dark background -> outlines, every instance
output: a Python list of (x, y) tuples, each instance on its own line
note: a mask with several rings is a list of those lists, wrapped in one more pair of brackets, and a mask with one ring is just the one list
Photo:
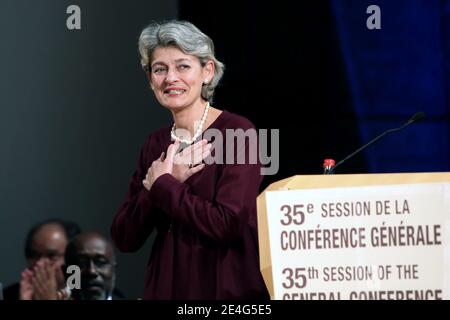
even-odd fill
[[(399, 126), (417, 111), (426, 111), (427, 119), (403, 131), (386, 137), (340, 167), (337, 173), (361, 173), (450, 171), (449, 74), (449, 26), (450, 0), (419, 0), (373, 1), (356, 0), (304, 1), (221, 1), (169, 0), (98, 1), (2, 0), (0, 5), (0, 164), (0, 282), (6, 285), (18, 280), (20, 272), (25, 266), (23, 247), (26, 231), (36, 222), (49, 217), (59, 217), (77, 221), (84, 230), (94, 229), (108, 235), (111, 221), (124, 195), (141, 146), (150, 132), (169, 123), (171, 115), (154, 101), (140, 67), (136, 43), (141, 29), (153, 19), (158, 20), (179, 18), (191, 21), (214, 40), (218, 59), (226, 64), (225, 77), (217, 90), (214, 106), (247, 116), (258, 128), (280, 129), (280, 169), (277, 175), (265, 177), (261, 190), (271, 182), (297, 174), (320, 174), (324, 157), (339, 160), (385, 129)], [(130, 298), (141, 297), (145, 265), (151, 245), (149, 240), (137, 254), (118, 254), (117, 285)], [(75, 3), (81, 7), (81, 30), (71, 31), (66, 28), (66, 7)], [(373, 4), (380, 5), (382, 29), (371, 31), (366, 28), (367, 7)]]

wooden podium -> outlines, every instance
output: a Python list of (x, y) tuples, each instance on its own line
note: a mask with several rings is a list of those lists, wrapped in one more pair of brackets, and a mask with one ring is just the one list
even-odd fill
[(272, 299), (371, 299), (450, 299), (450, 172), (438, 173), (374, 174), (296, 176), (271, 184), (257, 199), (260, 263), (261, 271)]

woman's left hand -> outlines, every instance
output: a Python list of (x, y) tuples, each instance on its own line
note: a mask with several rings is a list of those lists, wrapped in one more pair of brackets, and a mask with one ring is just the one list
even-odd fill
[(149, 191), (155, 180), (162, 175), (167, 173), (172, 174), (174, 162), (174, 158), (180, 146), (180, 142), (176, 140), (173, 144), (169, 145), (167, 151), (167, 155), (164, 159), (164, 151), (158, 159), (153, 162), (146, 175), (144, 180), (142, 182), (144, 187)]
[(178, 181), (183, 183), (185, 181), (190, 177), (203, 169), (205, 166), (205, 164), (201, 162), (211, 154), (212, 145), (205, 139), (199, 141), (194, 144), (187, 147), (181, 152), (177, 153), (174, 158), (174, 162), (172, 174)]

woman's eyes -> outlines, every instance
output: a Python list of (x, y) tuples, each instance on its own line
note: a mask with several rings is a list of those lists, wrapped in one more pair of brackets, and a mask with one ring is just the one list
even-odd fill
[[(167, 72), (167, 67), (157, 67), (153, 69), (153, 73), (158, 74), (163, 74)], [(188, 70), (192, 67), (191, 66), (185, 64), (177, 66), (177, 68), (179, 71), (183, 71)]]

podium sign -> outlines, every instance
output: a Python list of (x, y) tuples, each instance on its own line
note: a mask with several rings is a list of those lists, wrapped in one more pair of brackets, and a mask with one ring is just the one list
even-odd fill
[(368, 299), (372, 300), (399, 299), (450, 299), (450, 173), (417, 173), (413, 174), (325, 175), (315, 176), (296, 176), (273, 184), (258, 197), (258, 220), (261, 270), (272, 298), (285, 300), (308, 299)]

